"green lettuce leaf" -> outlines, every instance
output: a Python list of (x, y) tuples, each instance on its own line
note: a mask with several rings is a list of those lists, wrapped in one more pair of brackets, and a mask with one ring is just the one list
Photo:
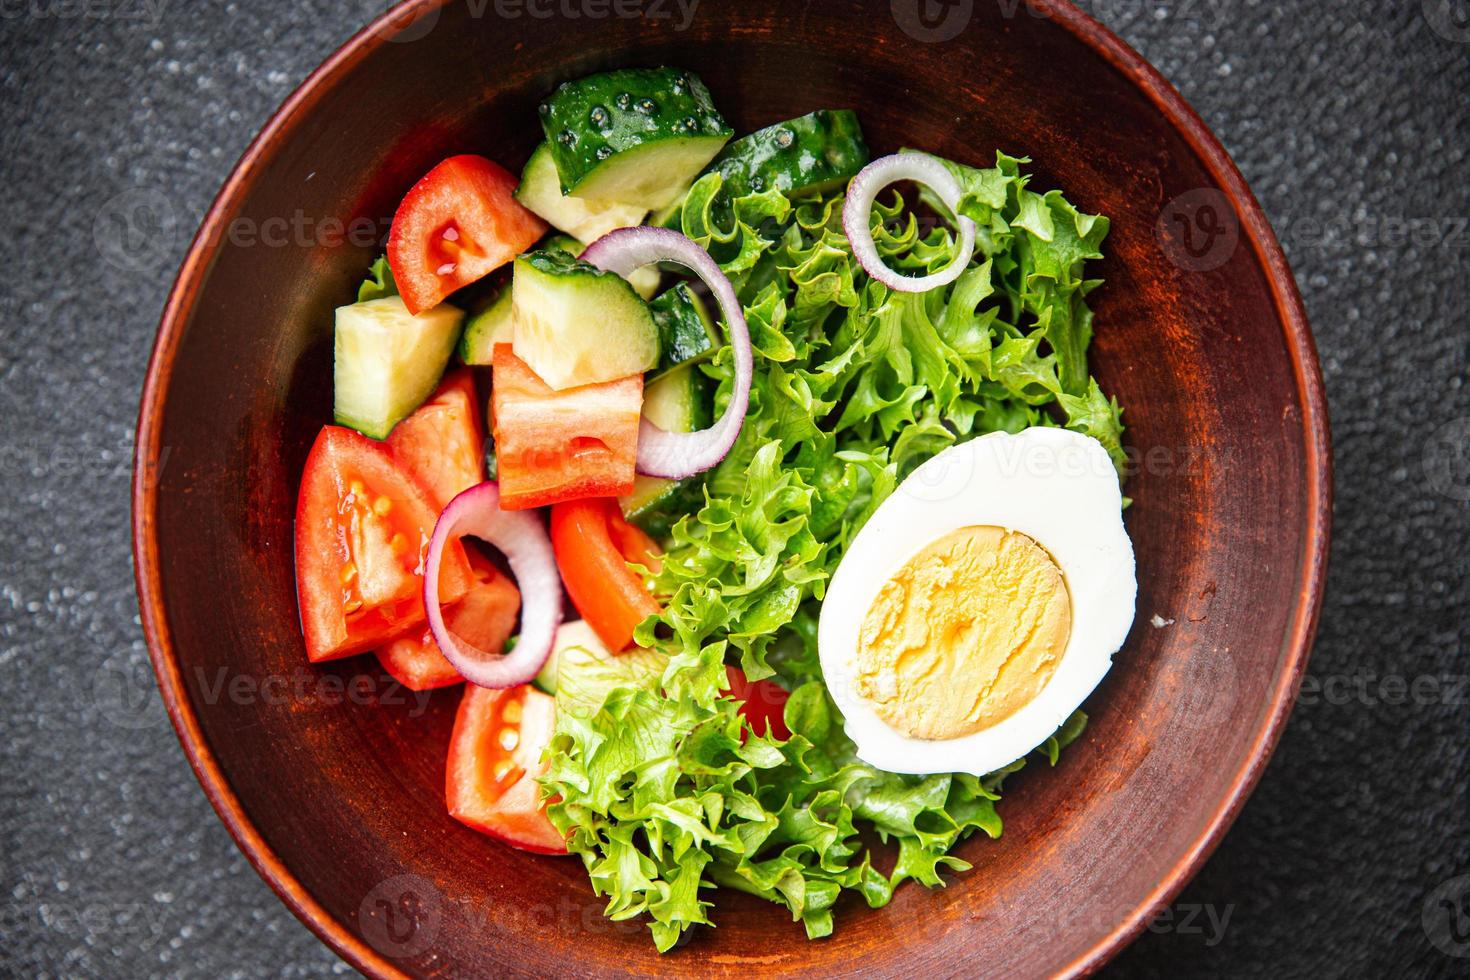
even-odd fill
[(368, 278), (359, 287), (357, 301), (362, 302), (397, 295), (398, 291), (391, 268), (385, 255), (378, 257), (371, 266)]
[[(756, 364), (747, 419), (732, 452), (706, 476), (701, 506), (672, 518), (666, 558), (649, 580), (665, 611), (636, 630), (641, 653), (564, 661), (559, 674), (558, 721), (544, 784), (552, 822), (566, 834), (612, 919), (645, 918), (659, 950), (669, 950), (692, 926), (713, 924), (710, 889), (730, 887), (781, 904), (815, 939), (834, 929), (833, 909), (845, 889), (878, 908), (908, 879), (932, 887), (970, 866), (953, 849), (970, 835), (999, 836), (1001, 785), (1025, 760), (981, 778), (959, 773), (920, 777), (882, 772), (859, 761), (821, 678), (815, 628), (828, 580), (857, 532), (909, 472), (940, 449), (983, 433), (1061, 424), (1099, 439), (1122, 468), (1121, 412), (1087, 374), (1086, 353), (1093, 330), (1084, 265), (1099, 256), (1108, 221), (1078, 211), (1057, 192), (1032, 192), (1020, 159), (998, 154), (994, 168), (972, 168), (944, 161), (964, 190), (957, 210), (978, 224), (978, 248), (971, 264), (953, 285), (921, 294), (898, 293), (869, 278), (853, 258), (841, 224), (842, 192), (791, 202), (775, 191), (728, 200), (718, 173), (697, 180), (681, 205), (681, 229), (720, 262), (745, 307)], [(909, 274), (947, 265), (957, 246), (948, 225), (920, 222), (918, 212), (895, 193), (874, 204), (874, 244), (892, 267)], [(728, 696), (727, 663), (786, 687), (786, 741), (755, 735)], [(726, 347), (703, 365), (722, 409), (733, 387), (732, 354)], [(1036, 751), (1053, 764), (1086, 723), (1080, 712)], [(859, 833), (865, 827), (893, 847), (891, 870), (881, 872)], [(944, 206), (921, 193), (919, 201), (952, 218)]]

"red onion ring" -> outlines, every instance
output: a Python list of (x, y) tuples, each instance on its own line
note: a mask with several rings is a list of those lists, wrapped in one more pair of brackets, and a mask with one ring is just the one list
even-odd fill
[[(423, 597), (430, 630), (442, 653), (469, 683), (488, 688), (505, 688), (527, 683), (535, 677), (548, 658), (562, 615), (562, 588), (553, 550), (546, 529), (531, 511), (501, 511), (497, 483), (488, 480), (457, 495), (445, 508), (435, 525), (426, 559)], [(494, 546), (506, 556), (522, 596), (520, 637), (512, 653), (483, 650), (454, 634), (445, 623), (439, 599), (439, 572), (445, 545), (468, 534)]]
[(917, 153), (901, 153), (882, 157), (871, 162), (852, 179), (847, 190), (843, 211), (843, 227), (854, 256), (871, 277), (898, 292), (922, 292), (949, 284), (959, 277), (968, 264), (974, 252), (976, 227), (972, 219), (959, 215), (957, 221), (960, 237), (960, 252), (950, 264), (943, 269), (922, 277), (912, 277), (895, 272), (884, 263), (873, 240), (871, 228), (871, 210), (878, 193), (893, 182), (907, 180), (926, 185), (957, 215), (962, 190), (957, 180), (942, 163), (926, 155)]
[(579, 258), (605, 270), (625, 277), (638, 268), (655, 262), (670, 261), (687, 267), (711, 290), (723, 317), (734, 358), (734, 385), (724, 413), (710, 428), (690, 433), (668, 433), (645, 418), (641, 421), (637, 454), (637, 470), (646, 475), (678, 480), (712, 468), (726, 456), (737, 439), (748, 408), (753, 369), (753, 355), (743, 310), (730, 282), (710, 255), (687, 237), (673, 230), (646, 226), (614, 230), (589, 246)]

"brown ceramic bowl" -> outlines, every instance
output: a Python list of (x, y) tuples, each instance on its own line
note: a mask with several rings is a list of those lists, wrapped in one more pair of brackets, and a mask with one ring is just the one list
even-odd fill
[[(1282, 253), (1250, 192), (1220, 145), (1164, 79), (1106, 30), (1063, 3), (953, 4), (943, 21), (923, 20), (920, 3), (703, 2), (685, 31), (672, 2), (673, 20), (609, 16), (619, 6), (576, 4), (607, 16), (534, 18), (521, 4), (444, 7), (427, 0), (355, 37), (294, 93), (248, 150), (210, 210), (166, 306), (141, 403), (134, 506), (136, 560), (142, 615), (165, 702), (205, 791), (249, 859), (305, 924), (368, 975), (812, 972), (819, 975), (1062, 974), (1095, 970), (1174, 896), (1219, 841), (1260, 774), (1289, 712), (1314, 631), (1327, 549), (1330, 483), (1324, 397), (1307, 322)], [(833, 938), (813, 943), (776, 906), (721, 891), (713, 929), (661, 959), (640, 927), (605, 923), (578, 862), (519, 854), (454, 823), (442, 805), (443, 757), (458, 693), (441, 691), (421, 706), (385, 685), (371, 657), (312, 668), (302, 650), (293, 585), (292, 508), (305, 450), (330, 413), (332, 308), (347, 301), (378, 248), (341, 243), (332, 223), (364, 219), (382, 229), (405, 188), (444, 155), (474, 150), (518, 168), (538, 138), (535, 104), (557, 81), (612, 67), (666, 64), (696, 69), (740, 132), (825, 106), (856, 107), (875, 152), (911, 145), (980, 164), (997, 148), (1033, 157), (1038, 186), (1063, 188), (1077, 205), (1113, 218), (1096, 306), (1095, 373), (1124, 406), (1139, 464), (1127, 487), (1140, 582), (1137, 623), (1109, 678), (1086, 704), (1093, 722), (1053, 772), (1036, 766), (1010, 783), (1001, 840), (971, 839), (958, 852), (976, 866), (937, 891), (906, 885), (882, 911), (844, 901)]]

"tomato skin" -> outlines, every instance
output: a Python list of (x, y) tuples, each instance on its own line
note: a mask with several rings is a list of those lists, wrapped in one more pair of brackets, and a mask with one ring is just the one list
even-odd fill
[[(427, 491), (438, 512), (458, 494), (484, 480), (484, 440), (473, 376), (468, 367), (448, 372), (433, 395), (411, 415), (398, 424), (385, 442), (396, 461)], [(446, 622), (454, 632), (485, 649), (501, 649), (514, 628), (520, 597), (512, 582), (472, 549), (465, 548), (476, 580), (471, 589), (457, 602), (446, 609)], [(425, 624), (392, 642), (376, 651), (381, 664), (397, 681), (412, 690), (427, 690), (459, 683), (464, 679), (443, 655)]]
[[(567, 854), (564, 838), (549, 821), (536, 779), (550, 766), (540, 758), (555, 729), (555, 699), (528, 685), (496, 691), (467, 684), (456, 717), (446, 765), (446, 804), (454, 819), (522, 850), (545, 854)], [(501, 740), (506, 730), (516, 732), (513, 747), (507, 750)]]
[(473, 375), (468, 368), (461, 368), (447, 373), (432, 396), (413, 413), (394, 427), (386, 442), (395, 459), (427, 489), (439, 511), (459, 493), (484, 481), (484, 434)]
[(493, 353), (492, 412), (502, 509), (528, 509), (580, 498), (621, 496), (633, 492), (639, 423), (642, 409), (643, 379), (638, 376), (557, 391), (547, 385), (505, 344), (497, 344)]
[(547, 224), (512, 197), (519, 179), (499, 165), (481, 156), (461, 155), (446, 158), (415, 184), (404, 197), (392, 220), (387, 253), (396, 284), (410, 313), (417, 314), (442, 302), (450, 293), (480, 279), (524, 251), (547, 231)]
[(595, 498), (554, 504), (551, 514), (551, 535), (558, 566), (572, 602), (609, 650), (617, 652), (629, 647), (637, 624), (661, 611), (658, 602), (649, 594), (640, 575), (627, 567), (630, 560), (643, 564), (657, 550), (651, 539), (626, 523), (615, 499)]
[[(510, 579), (475, 551), (467, 548), (471, 566), (478, 583), (444, 612), (449, 630), (484, 650), (502, 650), (515, 627), (520, 606), (520, 594)], [(400, 683), (412, 691), (429, 690), (462, 682), (463, 678), (442, 653), (428, 628), (424, 626), (418, 631), (397, 639), (376, 652), (384, 668)]]
[(739, 710), (746, 718), (754, 732), (782, 740), (789, 739), (791, 734), (784, 721), (784, 708), (790, 693), (772, 681), (765, 679), (751, 682), (740, 668), (727, 665), (726, 670), (730, 685), (729, 697), (742, 703)]
[[(421, 568), (438, 511), (423, 488), (399, 466), (385, 446), (348, 428), (325, 426), (307, 456), (298, 497), (295, 532), (296, 580), (302, 627), (309, 660), (319, 662), (364, 652), (407, 632), (424, 621)], [(474, 582), (463, 549), (457, 544), (441, 565), (440, 587), (448, 602), (459, 599)]]

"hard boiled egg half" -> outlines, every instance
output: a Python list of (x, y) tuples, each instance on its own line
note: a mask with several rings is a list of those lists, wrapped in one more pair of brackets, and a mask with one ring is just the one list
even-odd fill
[(927, 461), (898, 487), (856, 536), (831, 579), (820, 615), (818, 645), (825, 680), (860, 759), (880, 769), (897, 773), (993, 772), (1024, 756), (1053, 734), (1103, 679), (1134, 620), (1136, 585), (1133, 549), (1124, 527), (1119, 478), (1103, 445), (1088, 436), (1060, 428), (1034, 427), (1015, 434), (993, 433), (950, 448)]

